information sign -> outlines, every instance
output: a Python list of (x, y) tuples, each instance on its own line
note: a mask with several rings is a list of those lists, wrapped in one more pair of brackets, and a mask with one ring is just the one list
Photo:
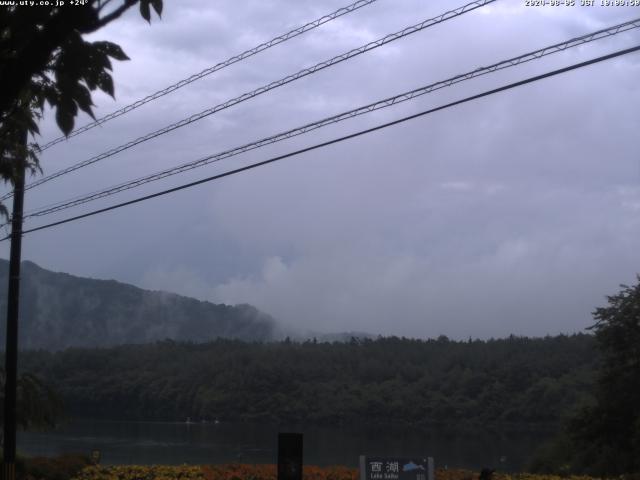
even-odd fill
[(376, 457), (360, 456), (360, 480), (434, 480), (434, 463), (432, 457), (421, 458), (419, 457)]

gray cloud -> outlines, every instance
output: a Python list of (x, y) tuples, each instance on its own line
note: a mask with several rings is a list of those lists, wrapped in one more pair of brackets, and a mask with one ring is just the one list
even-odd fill
[[(456, 338), (577, 332), (591, 323), (590, 312), (622, 283), (633, 283), (639, 260), (634, 242), (640, 233), (640, 168), (637, 145), (640, 62), (636, 54), (488, 98), (215, 183), (25, 237), (24, 257), (53, 269), (91, 277), (111, 278), (221, 302), (251, 303), (291, 326), (328, 331), (357, 329), (378, 333), (418, 336), (446, 334)], [(417, 34), (277, 90), (29, 192), (27, 209), (159, 170), (376, 100), (637, 16), (637, 8), (526, 8), (520, 0), (506, 0)], [(134, 13), (95, 36), (119, 42), (133, 60), (115, 65), (116, 101), (99, 95), (96, 102), (103, 114), (342, 5), (339, 1), (213, 2), (186, 0), (167, 3), (163, 20), (149, 26)], [(382, 1), (203, 80), (42, 154), (43, 169), (49, 173), (354, 47), (454, 7), (448, 2)], [(623, 35), (445, 89), (411, 102), (154, 184), (118, 197), (127, 199), (315, 143), (639, 42), (638, 31)], [(42, 127), (45, 140), (59, 135), (50, 115)], [(86, 210), (113, 203), (114, 199), (93, 203)]]

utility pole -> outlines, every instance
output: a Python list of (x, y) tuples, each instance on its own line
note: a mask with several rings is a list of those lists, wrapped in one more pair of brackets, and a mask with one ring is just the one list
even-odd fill
[(7, 304), (7, 319), (5, 361), (5, 382), (3, 440), (3, 453), (4, 457), (3, 474), (3, 480), (15, 480), (16, 436), (16, 412), (18, 329), (21, 251), (25, 175), (27, 140), (27, 131), (25, 130), (22, 136), (21, 143), (17, 149), (18, 153), (15, 158), (16, 168), (14, 182), (13, 205), (10, 250), (9, 278)]

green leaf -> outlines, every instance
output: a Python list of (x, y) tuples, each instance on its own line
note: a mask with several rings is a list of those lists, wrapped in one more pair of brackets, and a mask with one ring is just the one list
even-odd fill
[(29, 118), (27, 121), (28, 125), (27, 127), (29, 131), (29, 132), (37, 134), (39, 134), (39, 128), (37, 123), (33, 118)]
[(163, 1), (161, 0), (151, 0), (151, 4), (153, 8), (156, 12), (159, 17), (161, 17), (161, 15), (163, 8)]
[(95, 121), (95, 117), (93, 113), (91, 108), (94, 104), (92, 102), (91, 95), (89, 91), (85, 86), (81, 85), (77, 85), (75, 92), (74, 99), (78, 105), (80, 109), (91, 116)]
[(107, 54), (99, 49), (92, 46), (92, 52), (87, 58), (83, 65), (83, 73), (92, 68), (96, 68), (100, 70), (112, 70), (111, 62)]
[[(59, 105), (56, 111), (56, 121), (60, 129), (61, 129), (65, 136), (68, 136), (71, 131), (73, 130), (75, 113), (74, 115), (73, 110), (67, 106), (70, 104), (65, 104), (63, 105)], [(72, 101), (71, 105), (76, 106)]]
[(140, 12), (142, 17), (150, 23), (151, 22), (150, 17), (150, 0), (141, 0), (140, 3)]
[(52, 107), (58, 104), (59, 100), (58, 92), (54, 86), (47, 86), (43, 91), (43, 93), (44, 97), (51, 107)]
[(40, 92), (37, 96), (35, 102), (36, 100), (36, 105), (39, 110), (44, 110), (45, 98), (45, 94), (42, 92)]
[(114, 43), (106, 41), (102, 41), (98, 42), (93, 42), (94, 46), (107, 55), (117, 60), (122, 61), (128, 60), (130, 59), (124, 52), (120, 46)]
[(85, 82), (90, 90), (92, 91), (98, 88), (99, 78), (101, 71), (100, 69), (93, 67), (88, 68), (84, 75)]
[(40, 161), (37, 153), (41, 150), (37, 144), (31, 144), (28, 150), (27, 155), (29, 161), (28, 163), (28, 167), (32, 174), (42, 173), (42, 169), (40, 165)]
[(98, 88), (107, 93), (114, 99), (114, 89), (113, 80), (110, 74), (104, 71), (99, 74), (97, 84)]

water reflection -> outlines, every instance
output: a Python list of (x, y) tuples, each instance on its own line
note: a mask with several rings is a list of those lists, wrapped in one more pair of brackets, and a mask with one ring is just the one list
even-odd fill
[(549, 432), (499, 433), (450, 432), (393, 428), (359, 427), (309, 427), (293, 425), (273, 425), (224, 423), (188, 423), (75, 420), (54, 431), (48, 432), (21, 432), (18, 436), (18, 447), (21, 452), (32, 455), (55, 455), (74, 452), (88, 453), (95, 448), (102, 451), (102, 464), (194, 464), (240, 462), (247, 463), (275, 463), (277, 435), (278, 431), (295, 431), (304, 433), (304, 463), (323, 466), (342, 465), (357, 467), (359, 454), (374, 456), (434, 456), (437, 467), (478, 469), (485, 466), (491, 466), (501, 471), (517, 471), (522, 469), (539, 444), (549, 437)]

